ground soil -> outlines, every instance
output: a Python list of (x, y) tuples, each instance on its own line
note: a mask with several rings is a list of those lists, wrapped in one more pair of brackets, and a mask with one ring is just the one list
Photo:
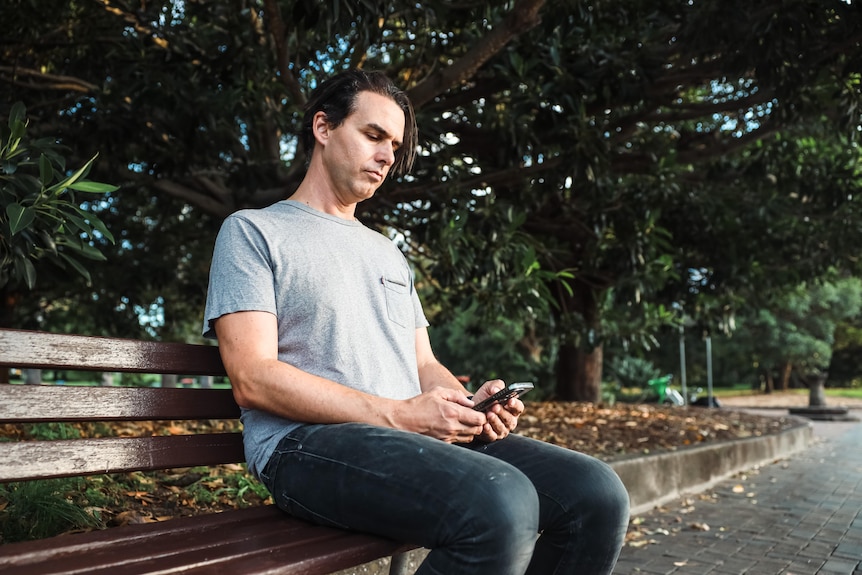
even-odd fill
[[(586, 453), (604, 460), (656, 453), (710, 443), (774, 434), (799, 424), (801, 420), (788, 415), (787, 407), (807, 405), (807, 395), (771, 394), (721, 399), (722, 408), (660, 406), (652, 404), (621, 404), (606, 406), (582, 403), (542, 402), (527, 403), (528, 411), (521, 419), (518, 433)], [(265, 492), (240, 464), (213, 468), (169, 470), (164, 472), (126, 474), (89, 478), (87, 488), (102, 490), (110, 503), (104, 503), (96, 510), (99, 518), (98, 527), (109, 527), (123, 524), (161, 521), (174, 517), (270, 503)], [(99, 424), (79, 428), (82, 436), (116, 436), (176, 434), (201, 431), (200, 424), (183, 422)], [(32, 440), (22, 426), (0, 426), (0, 440)], [(0, 493), (0, 524), (4, 512), (9, 512)], [(862, 407), (862, 400), (851, 401), (851, 407)], [(746, 412), (742, 407), (758, 408), (758, 413)], [(66, 497), (79, 501), (80, 495), (69, 493)], [(224, 422), (211, 422), (206, 425), (223, 426)], [(764, 415), (763, 408), (774, 408)]]

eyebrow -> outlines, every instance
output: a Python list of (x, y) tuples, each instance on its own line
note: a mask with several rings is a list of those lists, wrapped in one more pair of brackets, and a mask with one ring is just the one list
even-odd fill
[(396, 148), (400, 148), (402, 146), (402, 142), (396, 139), (386, 130), (381, 126), (377, 124), (372, 122), (367, 124), (366, 127), (376, 132), (381, 136), (393, 139), (393, 143)]

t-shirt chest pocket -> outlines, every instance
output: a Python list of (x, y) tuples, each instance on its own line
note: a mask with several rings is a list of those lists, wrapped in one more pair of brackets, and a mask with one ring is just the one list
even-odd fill
[(413, 312), (412, 311), (412, 301), (410, 293), (410, 286), (404, 281), (400, 279), (390, 279), (382, 276), (381, 281), (384, 288), (387, 312), (388, 318), (393, 322), (402, 327), (409, 327), (412, 323)]

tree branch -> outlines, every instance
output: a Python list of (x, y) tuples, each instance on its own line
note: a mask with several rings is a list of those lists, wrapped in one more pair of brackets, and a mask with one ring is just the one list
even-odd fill
[[(43, 73), (37, 70), (26, 68), (7, 66), (0, 66), (0, 74), (8, 74), (12, 78), (4, 79), (8, 83), (31, 89), (41, 89), (70, 90), (85, 93), (90, 93), (98, 91), (98, 86), (75, 77)], [(37, 81), (26, 83), (15, 79), (16, 76), (23, 76), (35, 79)]]
[(530, 178), (556, 168), (563, 162), (563, 157), (554, 157), (528, 167), (516, 166), (486, 174), (481, 174), (470, 178), (405, 187), (385, 193), (386, 199), (394, 204), (428, 198), (447, 189), (454, 187), (467, 190), (503, 183), (510, 183)]
[(446, 68), (426, 78), (407, 92), (415, 108), (419, 108), (440, 94), (454, 86), (461, 85), (471, 78), (482, 65), (495, 55), (512, 39), (536, 26), (540, 21), (539, 11), (544, 5), (546, 0), (517, 0), (513, 10), (500, 26), (496, 27), (479, 43), (475, 45), (462, 57)]
[(221, 201), (214, 199), (212, 195), (200, 192), (189, 186), (178, 183), (170, 180), (159, 179), (151, 183), (154, 189), (186, 202), (199, 208), (217, 217), (224, 218), (234, 211), (234, 206), (231, 196), (225, 201)]
[(264, 9), (269, 25), (275, 48), (279, 75), (281, 82), (285, 87), (293, 100), (300, 108), (305, 102), (305, 97), (299, 84), (289, 67), (290, 58), (289, 48), (286, 42), (286, 34), (284, 22), (279, 9), (275, 0), (264, 0)]
[(99, 3), (102, 4), (106, 11), (121, 17), (134, 28), (136, 32), (148, 37), (158, 46), (163, 49), (168, 49), (168, 41), (164, 38), (159, 36), (153, 28), (142, 24), (140, 19), (134, 14), (121, 8), (112, 6), (110, 0), (98, 0)]

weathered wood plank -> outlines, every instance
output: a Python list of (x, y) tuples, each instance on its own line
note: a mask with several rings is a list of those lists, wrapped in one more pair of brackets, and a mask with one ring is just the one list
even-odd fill
[(208, 434), (146, 437), (136, 438), (108, 438), (52, 441), (29, 441), (1, 443), (0, 447), (3, 451), (3, 463), (0, 467), (0, 483), (45, 478), (79, 476), (108, 473), (236, 463), (244, 461), (241, 433), (218, 433)]
[(0, 546), (0, 571), (7, 575), (52, 575), (77, 573), (91, 575), (122, 575), (148, 572), (213, 574), (236, 573), (324, 574), (379, 558), (406, 547), (399, 543), (366, 535), (312, 525), (290, 517), (270, 505), (190, 518), (179, 518), (161, 523), (118, 528), (124, 535), (119, 538), (117, 529), (76, 535), (52, 540), (53, 546), (46, 548), (37, 541)]
[(96, 387), (72, 387), (48, 385), (0, 385), (0, 423), (14, 423), (48, 421), (55, 422), (133, 420), (230, 419), (239, 418), (240, 411), (233, 398), (231, 390), (219, 389), (122, 388)]
[(22, 330), (0, 329), (0, 365), (23, 368), (85, 370), (170, 374), (222, 376), (226, 374), (216, 346), (140, 341), (116, 338), (59, 334)]

